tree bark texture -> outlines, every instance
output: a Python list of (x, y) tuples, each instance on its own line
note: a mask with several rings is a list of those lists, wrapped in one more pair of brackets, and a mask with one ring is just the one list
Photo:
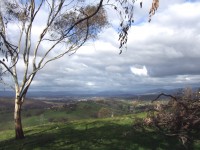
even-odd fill
[(24, 138), (24, 134), (22, 126), (21, 117), (21, 111), (22, 103), (19, 98), (16, 98), (15, 103), (14, 117), (15, 127), (15, 135), (16, 133), (15, 138), (18, 139), (22, 139)]

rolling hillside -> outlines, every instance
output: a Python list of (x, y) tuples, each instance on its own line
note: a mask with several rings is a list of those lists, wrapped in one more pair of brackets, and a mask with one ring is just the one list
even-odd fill
[[(29, 127), (25, 129), (26, 139), (18, 141), (14, 140), (14, 133), (12, 130), (0, 131), (0, 149), (4, 149), (9, 150), (14, 149), (27, 150), (32, 149), (43, 150), (47, 149), (58, 150), (70, 149), (71, 150), (125, 150), (153, 150), (151, 149), (160, 150), (183, 150), (184, 148), (178, 140), (174, 138), (170, 138), (163, 135), (153, 130), (145, 128), (141, 128), (134, 126), (134, 117), (142, 117), (145, 115), (143, 114), (132, 115), (128, 115), (119, 117), (100, 119), (94, 119), (74, 121), (69, 123), (53, 123), (45, 124), (38, 126)], [(199, 149), (200, 145), (199, 141), (193, 145), (195, 150)]]

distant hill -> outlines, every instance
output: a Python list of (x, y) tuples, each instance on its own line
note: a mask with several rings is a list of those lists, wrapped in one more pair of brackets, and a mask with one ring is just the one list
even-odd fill
[(15, 95), (16, 94), (12, 91), (0, 91), (0, 97), (14, 97)]
[[(27, 97), (42, 98), (55, 98), (74, 97), (115, 97), (132, 98), (137, 98), (142, 97), (145, 99), (152, 97), (155, 97), (161, 93), (169, 94), (173, 95), (177, 93), (179, 91), (183, 89), (183, 88), (165, 89), (159, 88), (161, 89), (153, 89), (141, 92), (137, 92), (127, 91), (102, 91), (98, 92), (92, 91), (29, 91), (27, 95)], [(15, 95), (16, 94), (12, 91), (0, 91), (0, 97), (14, 97)], [(194, 87), (193, 90), (195, 90), (199, 89), (199, 87)]]
[[(134, 96), (136, 95), (129, 92), (113, 91), (94, 92), (77, 91), (45, 91), (31, 91), (27, 93), (27, 96), (30, 97), (50, 98), (70, 97), (92, 97), (96, 96), (103, 97), (129, 97)], [(14, 97), (15, 95), (15, 93), (11, 91), (0, 91), (0, 97)]]

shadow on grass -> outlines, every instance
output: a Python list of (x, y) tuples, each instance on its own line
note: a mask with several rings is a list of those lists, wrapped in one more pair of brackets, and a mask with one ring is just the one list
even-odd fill
[(98, 122), (93, 122), (93, 123), (81, 125), (67, 124), (69, 125), (57, 125), (46, 127), (45, 126), (41, 128), (28, 130), (24, 133), (27, 135), (25, 139), (16, 141), (17, 140), (11, 139), (6, 141), (0, 142), (0, 149), (4, 150), (5, 149), (18, 149), (22, 150), (39, 149), (43, 150), (47, 149), (60, 150), (64, 149), (75, 150), (136, 150), (142, 149), (147, 150), (183, 150), (184, 148), (177, 139), (173, 138), (169, 138), (156, 132), (147, 130), (135, 129), (131, 126), (127, 125), (121, 125), (113, 123), (103, 123), (105, 124), (100, 126)]

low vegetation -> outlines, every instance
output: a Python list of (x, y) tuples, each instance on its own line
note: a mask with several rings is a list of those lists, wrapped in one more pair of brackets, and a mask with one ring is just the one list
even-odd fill
[(170, 99), (167, 104), (162, 105), (160, 104), (153, 108), (155, 109), (150, 110), (148, 114), (148, 118), (145, 119), (147, 125), (153, 127), (162, 133), (168, 136), (175, 137), (177, 137), (187, 149), (193, 149), (193, 142), (200, 139), (199, 132), (200, 134), (200, 90), (195, 91), (197, 92), (192, 92), (192, 88), (186, 88), (176, 96), (168, 95), (167, 95), (163, 93), (158, 96), (155, 100), (155, 101), (161, 97), (161, 96), (165, 96), (170, 97)]

